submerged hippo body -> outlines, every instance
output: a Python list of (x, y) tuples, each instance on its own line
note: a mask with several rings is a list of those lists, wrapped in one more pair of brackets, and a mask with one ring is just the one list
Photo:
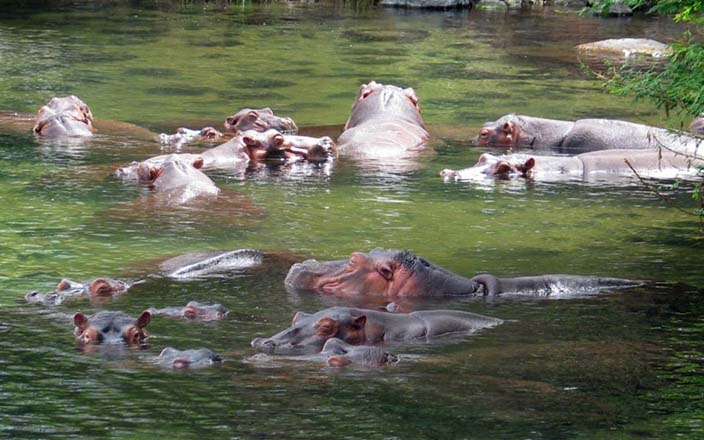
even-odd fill
[[(392, 250), (377, 248), (366, 254), (359, 252), (353, 253), (349, 259), (324, 262), (309, 260), (295, 264), (291, 267), (285, 281), (286, 288), (295, 291), (312, 291), (318, 293), (347, 296), (366, 295), (375, 295), (390, 298), (444, 296), (442, 295), (478, 295), (503, 293), (502, 289), (494, 289), (488, 293), (485, 285), (478, 280), (466, 278), (446, 270), (406, 250)], [(545, 283), (559, 283), (564, 279), (572, 287), (596, 285), (601, 288), (633, 286), (643, 284), (638, 281), (570, 275), (547, 275), (530, 277), (530, 282), (521, 282), (521, 293), (531, 296), (544, 289)], [(512, 278), (500, 278), (510, 285)]]
[(299, 312), (294, 316), (291, 327), (269, 338), (255, 338), (252, 342), (252, 346), (259, 351), (271, 354), (302, 355), (320, 353), (328, 340), (336, 338), (350, 345), (369, 345), (382, 343), (425, 342), (445, 336), (474, 333), (480, 329), (494, 327), (503, 322), (499, 319), (467, 312), (446, 310), (420, 311), (404, 314), (394, 314), (372, 310), (342, 307), (334, 307), (311, 314)]
[(393, 166), (395, 162), (413, 159), (423, 150), (427, 150), (426, 145), (429, 137), (420, 111), (419, 100), (412, 88), (402, 89), (392, 85), (383, 85), (373, 81), (361, 86), (349, 118), (345, 125), (344, 131), (338, 139), (338, 144), (341, 155), (367, 161), (376, 161)]
[(502, 117), (496, 121), (484, 125), (475, 140), (479, 146), (500, 147), (523, 149), (546, 150), (563, 154), (576, 154), (599, 150), (616, 149), (653, 149), (661, 146), (680, 153), (693, 154), (698, 146), (696, 140), (687, 135), (674, 133), (664, 129), (624, 121), (603, 119), (585, 119), (574, 121), (565, 121), (510, 114)]
[(192, 279), (199, 278), (226, 273), (230, 271), (252, 268), (261, 265), (265, 255), (260, 251), (253, 249), (236, 249), (238, 250), (226, 251), (198, 252), (186, 254), (171, 258), (161, 263), (160, 266), (161, 271), (169, 278), (182, 279)]
[(606, 180), (622, 177), (635, 177), (634, 171), (641, 177), (671, 179), (697, 175), (697, 166), (704, 165), (704, 161), (691, 159), (683, 155), (673, 153), (667, 150), (653, 149), (651, 150), (608, 150), (585, 153), (574, 156), (552, 156), (521, 154), (513, 154), (497, 156), (486, 153), (482, 154), (475, 165), (466, 169), (456, 170), (444, 169), (439, 174), (447, 181), (474, 181), (479, 182), (497, 177), (504, 178), (529, 178), (539, 181), (552, 181), (575, 180), (583, 181)]
[(380, 347), (376, 346), (362, 345), (351, 345), (337, 338), (331, 338), (326, 341), (321, 351), (321, 355), (326, 358), (326, 362), (329, 366), (338, 367), (342, 367), (352, 364), (364, 366), (381, 366), (398, 363), (400, 359), (396, 355), (384, 350)]
[(73, 95), (65, 97), (54, 97), (38, 111), (33, 129), (33, 132), (39, 136), (46, 137), (58, 137), (67, 136), (88, 137), (93, 135), (93, 115), (88, 105), (79, 98)]
[(225, 125), (226, 130), (230, 132), (244, 131), (248, 130), (263, 131), (273, 129), (285, 134), (297, 134), (298, 128), (292, 118), (276, 116), (270, 108), (255, 109), (245, 108), (226, 118)]
[(208, 321), (219, 320), (225, 318), (229, 312), (222, 304), (202, 304), (195, 301), (189, 301), (185, 307), (169, 307), (158, 309), (152, 308), (148, 309), (152, 316), (166, 316), (176, 318), (182, 318), (190, 320)]
[(76, 338), (82, 345), (94, 345), (106, 343), (124, 343), (128, 345), (137, 345), (144, 341), (148, 336), (146, 328), (150, 321), (151, 317), (149, 311), (145, 311), (136, 319), (125, 313), (117, 311), (102, 311), (88, 317), (79, 312), (74, 315), (75, 333)]
[(175, 368), (173, 369), (189, 368), (193, 369), (198, 368), (204, 368), (222, 363), (222, 358), (217, 354), (211, 350), (205, 348), (201, 349), (178, 350), (171, 347), (165, 347), (156, 360), (156, 363), (163, 368)]

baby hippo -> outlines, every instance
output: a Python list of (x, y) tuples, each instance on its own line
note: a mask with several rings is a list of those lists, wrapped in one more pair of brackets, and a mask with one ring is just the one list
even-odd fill
[(175, 134), (169, 135), (165, 133), (158, 134), (157, 140), (163, 145), (170, 145), (179, 148), (184, 145), (192, 142), (213, 141), (218, 139), (224, 135), (212, 127), (206, 127), (200, 130), (193, 130), (183, 127), (179, 127)]
[(40, 108), (36, 117), (33, 131), (36, 135), (46, 137), (77, 136), (88, 137), (93, 135), (93, 115), (88, 105), (79, 98), (73, 95), (65, 97), (54, 97), (47, 104)]
[(399, 359), (398, 356), (385, 351), (381, 348), (376, 346), (367, 346), (369, 345), (357, 346), (351, 345), (337, 338), (333, 338), (327, 340), (321, 352), (322, 355), (328, 356), (326, 361), (329, 366), (337, 367), (341, 367), (353, 364), (368, 366), (381, 366), (398, 363)]
[(74, 332), (78, 342), (83, 345), (90, 345), (123, 343), (129, 345), (137, 345), (143, 342), (148, 336), (146, 328), (151, 319), (151, 315), (149, 311), (145, 311), (136, 319), (123, 312), (117, 311), (100, 311), (93, 315), (87, 317), (82, 313), (76, 313), (73, 318), (75, 326)]
[(185, 307), (170, 307), (159, 309), (152, 308), (148, 309), (151, 314), (155, 316), (159, 315), (177, 318), (182, 318), (192, 320), (210, 321), (223, 319), (230, 313), (222, 304), (216, 304), (208, 305), (199, 303), (195, 301), (189, 301)]
[(182, 351), (171, 347), (165, 347), (156, 360), (157, 364), (165, 368), (181, 369), (184, 368), (202, 368), (222, 363), (222, 358), (210, 349), (191, 349)]
[(55, 306), (61, 304), (67, 299), (72, 299), (82, 297), (88, 295), (91, 299), (96, 298), (103, 298), (117, 296), (126, 293), (131, 286), (130, 284), (124, 281), (107, 278), (97, 278), (88, 283), (81, 283), (66, 279), (62, 279), (57, 286), (52, 292), (44, 293), (33, 291), (26, 294), (24, 298), (28, 303), (39, 304), (46, 306)]
[(253, 130), (263, 132), (269, 129), (273, 129), (282, 133), (293, 134), (298, 133), (298, 128), (292, 118), (276, 116), (270, 108), (255, 109), (245, 108), (232, 115), (227, 117), (224, 125), (226, 130), (233, 133), (240, 131)]

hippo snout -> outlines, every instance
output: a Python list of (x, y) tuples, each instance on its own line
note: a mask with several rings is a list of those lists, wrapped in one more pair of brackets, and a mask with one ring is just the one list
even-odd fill
[(439, 174), (443, 179), (447, 181), (451, 180), (456, 179), (458, 175), (457, 171), (450, 169), (444, 169), (439, 172)]
[(251, 346), (259, 351), (269, 354), (273, 353), (275, 349), (275, 343), (270, 339), (257, 337), (251, 341)]

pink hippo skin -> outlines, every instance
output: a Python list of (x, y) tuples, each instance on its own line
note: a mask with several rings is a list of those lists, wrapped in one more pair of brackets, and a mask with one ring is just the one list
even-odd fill
[(337, 140), (341, 157), (350, 157), (362, 163), (387, 168), (391, 171), (406, 171), (417, 168), (416, 160), (421, 153), (430, 151), (426, 144), (429, 137), (420, 111), (419, 100), (412, 88), (402, 89), (392, 85), (383, 85), (373, 81), (361, 86), (343, 133)]
[(581, 181), (612, 180), (627, 177), (635, 177), (634, 169), (640, 177), (671, 179), (681, 177), (696, 176), (698, 166), (704, 164), (702, 160), (689, 158), (666, 150), (653, 149), (651, 150), (607, 150), (585, 153), (574, 156), (553, 156), (522, 154), (518, 153), (498, 156), (487, 153), (482, 154), (474, 166), (459, 170), (444, 169), (439, 174), (447, 181), (474, 181), (479, 182), (497, 178), (529, 178), (540, 181), (558, 181), (577, 180)]
[(276, 116), (270, 108), (255, 109), (245, 108), (230, 116), (227, 117), (224, 124), (226, 131), (233, 133), (240, 131), (252, 130), (259, 131), (265, 131), (269, 129), (274, 129), (285, 134), (297, 134), (298, 128), (292, 118)]
[(613, 149), (654, 149), (661, 146), (672, 151), (685, 154), (694, 154), (697, 150), (699, 141), (686, 134), (655, 127), (618, 120), (602, 119), (583, 119), (575, 121), (567, 121), (539, 118), (521, 115), (508, 114), (493, 122), (486, 123), (480, 130), (474, 141), (480, 146), (549, 151), (562, 154), (578, 154), (593, 151)]
[(284, 281), (287, 290), (294, 292), (304, 291), (348, 297), (369, 296), (376, 296), (394, 300), (401, 298), (417, 298), (437, 296), (498, 294), (507, 292), (525, 295), (542, 296), (590, 291), (597, 292), (601, 289), (634, 287), (644, 282), (624, 279), (589, 276), (556, 274), (514, 278), (499, 278), (502, 289), (496, 288), (488, 289), (486, 284), (477, 278), (467, 278), (449, 271), (407, 250), (387, 249), (377, 248), (368, 253), (354, 252), (348, 260), (338, 260), (328, 261), (308, 260), (292, 265)]
[(169, 204), (182, 204), (201, 196), (216, 196), (219, 192), (213, 181), (196, 167), (201, 162), (195, 164), (185, 161), (178, 155), (170, 155), (160, 166), (144, 162), (139, 164), (137, 171), (140, 182), (147, 185), (157, 193), (166, 198)]
[(321, 353), (327, 341), (335, 337), (350, 345), (367, 345), (409, 342), (429, 342), (442, 336), (470, 334), (485, 328), (490, 328), (501, 324), (502, 320), (469, 312), (446, 310), (420, 311), (409, 313), (387, 313), (374, 310), (343, 307), (332, 307), (313, 314), (297, 312), (294, 316), (290, 327), (268, 338), (256, 338), (250, 343), (256, 350), (269, 354), (292, 355), (305, 355)]
[(72, 95), (65, 97), (54, 97), (38, 111), (33, 129), (35, 134), (42, 137), (61, 137), (65, 136), (88, 137), (92, 136), (94, 131), (93, 122), (93, 115), (88, 105), (76, 96)]

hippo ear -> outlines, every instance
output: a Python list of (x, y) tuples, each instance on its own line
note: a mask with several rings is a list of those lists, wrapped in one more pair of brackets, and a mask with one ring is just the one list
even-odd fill
[(57, 291), (69, 290), (71, 287), (71, 281), (67, 279), (62, 279), (58, 284), (56, 288)]
[(419, 99), (416, 94), (414, 90), (414, 89), (409, 87), (403, 90), (404, 95), (415, 105), (417, 106), (419, 101)]
[(74, 324), (80, 332), (84, 331), (88, 326), (88, 318), (83, 314), (79, 312), (78, 312), (73, 316)]
[(321, 318), (315, 325), (315, 329), (318, 336), (327, 337), (331, 337), (337, 335), (338, 331), (338, 325), (337, 321), (331, 318)]
[(142, 312), (142, 313), (137, 319), (135, 326), (138, 328), (142, 329), (146, 327), (149, 323), (151, 319), (151, 314), (148, 309)]
[(327, 364), (332, 367), (343, 367), (352, 363), (349, 359), (341, 356), (332, 356), (327, 359)]
[(535, 165), (535, 159), (531, 156), (524, 164), (517, 166), (518, 169), (522, 174), (524, 177)]
[(278, 133), (273, 136), (272, 141), (273, 146), (277, 147), (281, 147), (284, 143), (284, 138), (282, 134)]
[(304, 312), (299, 311), (297, 312), (296, 312), (292, 319), (292, 325), (294, 325), (299, 321), (302, 319), (307, 318), (311, 316), (312, 315)]
[(202, 168), (204, 164), (204, 159), (201, 157), (199, 156), (193, 161), (192, 166), (197, 169), (201, 169)]
[(256, 145), (256, 141), (251, 136), (247, 135), (243, 135), (242, 137), (242, 141), (248, 146), (254, 146)]
[(266, 107), (262, 109), (261, 108), (260, 112), (265, 113), (272, 115), (273, 115), (273, 110), (271, 108), (267, 107)]

